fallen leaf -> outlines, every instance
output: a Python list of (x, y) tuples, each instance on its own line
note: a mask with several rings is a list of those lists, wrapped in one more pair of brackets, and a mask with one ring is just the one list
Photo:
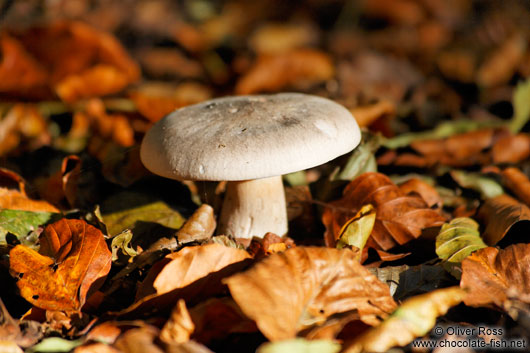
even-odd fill
[(491, 199), (487, 199), (478, 211), (477, 217), (485, 226), (482, 236), (487, 245), (492, 246), (498, 243), (511, 233), (510, 238), (519, 239), (523, 234), (526, 235), (530, 226), (530, 209), (525, 205), (520, 203), (508, 195), (504, 194)]
[(282, 252), (288, 249), (296, 246), (294, 242), (291, 238), (287, 237), (281, 237), (273, 233), (269, 232), (264, 235), (264, 238), (253, 238), (250, 244), (247, 249), (250, 255), (257, 259), (270, 255), (274, 253)]
[(373, 104), (363, 106), (359, 106), (349, 110), (355, 118), (357, 122), (360, 127), (365, 127), (369, 126), (377, 120), (385, 117), (394, 116), (396, 112), (395, 104), (387, 100), (382, 100), (378, 102)]
[(298, 247), (271, 255), (244, 272), (231, 276), (225, 280), (234, 299), (246, 315), (255, 321), (261, 332), (272, 341), (294, 338), (301, 331), (308, 328), (321, 325), (332, 315), (349, 311), (357, 310), (362, 321), (375, 326), (379, 322), (378, 317), (383, 317), (394, 308), (395, 304), (389, 294), (388, 287), (377, 279), (358, 263), (354, 252), (348, 249), (341, 250), (326, 248)]
[(15, 246), (10, 252), (10, 271), (13, 277), (18, 278), (17, 285), (22, 296), (35, 306), (48, 310), (79, 310), (85, 302), (89, 289), (94, 289), (93, 285), (101, 285), (101, 280), (109, 272), (111, 264), (111, 254), (108, 249), (101, 231), (83, 221), (63, 219), (47, 226), (40, 238), (41, 246), (39, 253), (22, 245)]
[(18, 347), (29, 347), (37, 343), (43, 337), (43, 331), (41, 325), (37, 321), (19, 320), (15, 320), (10, 314), (0, 298), (0, 351), (5, 352), (11, 352), (11, 350), (7, 350), (8, 346), (2, 346), (2, 343), (12, 342), (14, 346), (9, 346), (10, 349), (17, 347), (22, 353), (22, 350)]
[(517, 84), (513, 93), (512, 103), (514, 111), (514, 114), (508, 126), (511, 132), (515, 134), (519, 132), (524, 126), (530, 118), (530, 105), (528, 97), (530, 97), (530, 78), (525, 81), (521, 82)]
[(318, 32), (309, 23), (283, 23), (279, 22), (275, 23), (270, 22), (262, 25), (249, 37), (249, 46), (256, 52), (260, 54), (271, 54), (288, 51), (293, 49), (306, 47), (314, 44), (318, 38)]
[(134, 353), (141, 353), (145, 352), (154, 353), (164, 353), (164, 350), (155, 343), (155, 341), (159, 334), (159, 329), (153, 326), (144, 326), (139, 328), (134, 328), (127, 331), (120, 336), (113, 346), (121, 352)]
[(121, 352), (114, 348), (104, 343), (97, 342), (99, 343), (92, 343), (84, 344), (75, 348), (72, 353), (121, 353)]
[(301, 338), (297, 338), (295, 339), (265, 343), (258, 348), (257, 353), (338, 353), (341, 349), (340, 344), (331, 340), (308, 340)]
[(462, 267), (463, 271), (460, 286), (469, 291), (464, 300), (466, 305), (477, 306), (495, 305), (501, 308), (509, 308), (509, 299), (514, 298), (530, 304), (530, 244), (516, 244), (511, 245), (504, 249), (500, 249), (490, 247), (479, 250), (468, 257), (462, 263)]
[(56, 353), (69, 352), (76, 347), (82, 344), (82, 339), (74, 340), (69, 340), (58, 337), (49, 337), (44, 339), (40, 342), (26, 351), (32, 353), (43, 353), (50, 352)]
[(330, 207), (326, 208), (322, 216), (323, 222), (326, 227), (326, 233), (325, 237), (328, 244), (333, 244), (333, 239), (337, 239), (341, 228), (351, 216), (350, 213), (343, 211), (349, 209), (354, 214), (360, 210), (363, 205), (372, 204), (376, 212), (376, 219), (373, 230), (366, 246), (386, 251), (399, 244), (404, 244), (411, 240), (419, 237), (424, 228), (441, 225), (444, 221), (444, 217), (437, 211), (429, 208), (422, 198), (414, 195), (406, 195), (385, 175), (378, 173), (364, 173), (348, 184), (344, 190), (342, 199), (332, 202)]
[(198, 241), (204, 241), (211, 238), (216, 228), (216, 223), (213, 208), (206, 204), (202, 204), (183, 225), (179, 230), (176, 235), (178, 241), (183, 244)]
[(129, 257), (129, 260), (133, 258), (138, 255), (138, 252), (132, 248), (131, 242), (133, 235), (130, 230), (125, 230), (112, 238), (111, 248), (112, 250), (112, 261), (114, 262), (118, 260), (118, 251), (121, 251), (122, 254)]
[(479, 225), (472, 218), (456, 218), (444, 224), (436, 238), (436, 253), (440, 259), (445, 260), (443, 264), (446, 269), (457, 278), (460, 278), (461, 272), (460, 265), (462, 261), (473, 252), (486, 246), (481, 237), (479, 231)]
[(499, 138), (494, 144), (491, 151), (492, 157), (493, 164), (502, 164), (507, 163), (514, 164), (519, 163), (530, 157), (530, 135), (521, 133), (519, 134), (511, 135), (507, 135)]
[(195, 331), (195, 326), (188, 311), (184, 300), (180, 299), (177, 304), (173, 309), (168, 320), (164, 325), (160, 333), (160, 339), (167, 344), (189, 342), (191, 334)]
[[(186, 247), (179, 251), (168, 255), (163, 259), (153, 265), (137, 291), (137, 300), (133, 305), (119, 313), (119, 317), (134, 317), (146, 312), (150, 313), (154, 310), (161, 310), (172, 307), (177, 299), (182, 298), (192, 305), (212, 295), (222, 292), (224, 288), (221, 282), (222, 278), (226, 277), (240, 270), (247, 265), (246, 260), (251, 257), (245, 250), (227, 247), (217, 244), (206, 244), (206, 245)], [(174, 275), (179, 272), (181, 276)]]
[(415, 177), (413, 177), (402, 183), (398, 185), (399, 189), (406, 195), (412, 193), (416, 193), (422, 197), (429, 207), (435, 207), (441, 208), (443, 204), (442, 199), (436, 188), (431, 185), (425, 181)]
[(347, 246), (352, 246), (357, 248), (362, 251), (368, 238), (371, 234), (376, 220), (376, 212), (374, 208), (371, 204), (369, 204), (362, 207), (356, 215), (346, 223), (345, 223), (340, 232), (336, 247), (340, 249)]
[(424, 336), (430, 331), (435, 324), (437, 317), (445, 314), (449, 308), (458, 304), (462, 301), (466, 292), (458, 287), (450, 287), (436, 290), (429, 293), (413, 297), (406, 300), (386, 319), (378, 326), (371, 329), (354, 340), (343, 352), (352, 353), (365, 351), (374, 352), (384, 352), (395, 346), (405, 346), (414, 340), (415, 338)]
[(45, 224), (58, 214), (47, 212), (42, 212), (22, 211), (16, 210), (0, 209), (0, 245), (6, 245), (6, 236), (8, 232), (14, 235), (23, 243), (24, 243), (23, 237), (27, 236), (30, 232), (38, 229), (38, 227)]
[(530, 206), (530, 180), (519, 168), (513, 167), (504, 169), (501, 173), (503, 182), (507, 188), (511, 190), (516, 196), (528, 206)]
[(467, 172), (460, 170), (453, 170), (449, 172), (451, 176), (461, 187), (472, 189), (480, 193), (484, 199), (490, 198), (494, 198), (505, 193), (502, 186), (493, 179), (483, 175), (479, 173)]
[(301, 81), (306, 82), (318, 82), (327, 80), (332, 78), (334, 74), (334, 68), (330, 57), (323, 52), (312, 49), (293, 49), (295, 50), (268, 55), (260, 55), (255, 63), (246, 74), (239, 79), (236, 85), (235, 92), (240, 95), (251, 94), (266, 91), (276, 91), (284, 87), (297, 84)]

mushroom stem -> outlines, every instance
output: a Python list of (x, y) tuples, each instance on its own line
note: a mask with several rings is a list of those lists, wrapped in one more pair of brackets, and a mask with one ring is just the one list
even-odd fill
[(224, 201), (219, 221), (218, 234), (232, 235), (237, 238), (251, 238), (255, 236), (262, 238), (267, 232), (271, 232), (281, 236), (287, 233), (288, 225), (284, 190), (281, 176), (276, 176), (267, 178), (243, 181), (234, 181), (228, 182)]

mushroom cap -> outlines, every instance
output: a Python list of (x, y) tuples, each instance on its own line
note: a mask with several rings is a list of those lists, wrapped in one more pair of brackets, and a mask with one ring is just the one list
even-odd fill
[(354, 149), (360, 142), (360, 129), (350, 112), (342, 106), (328, 99), (310, 95), (295, 93), (281, 93), (276, 95), (233, 96), (214, 99), (179, 109), (171, 113), (155, 124), (147, 133), (142, 143), (140, 153), (143, 164), (153, 173), (169, 178), (180, 180), (249, 180), (281, 175), (317, 166), (348, 152)]

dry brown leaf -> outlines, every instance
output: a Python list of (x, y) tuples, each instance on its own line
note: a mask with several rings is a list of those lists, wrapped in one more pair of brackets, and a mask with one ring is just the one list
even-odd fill
[(120, 336), (113, 346), (118, 349), (118, 351), (126, 353), (143, 353), (147, 352), (152, 353), (164, 353), (163, 349), (156, 345), (155, 341), (160, 332), (155, 326), (144, 326), (139, 328), (134, 328), (129, 330)]
[(189, 78), (200, 78), (203, 74), (203, 69), (199, 63), (186, 57), (182, 52), (175, 48), (170, 48), (157, 47), (153, 48), (147, 48), (139, 50), (135, 56), (139, 61), (144, 72), (150, 76), (160, 79), (166, 79), (169, 77), (174, 79)]
[(225, 280), (234, 299), (246, 315), (255, 321), (261, 332), (272, 341), (294, 338), (302, 330), (324, 324), (328, 318), (336, 314), (357, 310), (362, 321), (372, 325), (377, 325), (380, 317), (384, 317), (395, 308), (395, 303), (389, 293), (389, 288), (357, 262), (354, 252), (348, 249), (339, 250), (327, 248), (298, 247), (274, 254), (255, 265), (247, 271), (231, 276)]
[(391, 102), (387, 100), (382, 100), (378, 102), (373, 104), (361, 106), (356, 107), (350, 110), (350, 111), (355, 118), (360, 127), (365, 127), (369, 126), (377, 120), (385, 117), (394, 116), (396, 111), (396, 106)]
[(204, 241), (211, 238), (216, 228), (216, 223), (213, 208), (207, 204), (202, 204), (192, 215), (177, 232), (176, 236), (178, 241), (183, 244), (198, 241)]
[(395, 346), (405, 346), (414, 340), (415, 338), (424, 336), (430, 331), (435, 324), (437, 317), (445, 314), (449, 308), (460, 303), (465, 295), (465, 291), (457, 287), (450, 287), (448, 288), (440, 289), (410, 298), (401, 304), (397, 310), (380, 325), (369, 330), (353, 341), (353, 342), (345, 351), (345, 353), (369, 352), (384, 352)]
[(474, 52), (458, 49), (460, 50), (447, 50), (439, 54), (436, 63), (439, 69), (444, 76), (450, 79), (466, 83), (470, 83), (474, 82), (476, 67), (476, 58)]
[(176, 86), (165, 83), (157, 82), (151, 82), (140, 86), (130, 91), (130, 96), (139, 112), (151, 122), (155, 122), (176, 109), (188, 105), (198, 103), (211, 98), (212, 94), (211, 90), (207, 87), (198, 83), (188, 82)]
[(296, 246), (294, 242), (291, 238), (287, 237), (281, 237), (273, 233), (269, 232), (262, 238), (253, 238), (250, 244), (247, 249), (250, 255), (257, 259), (270, 255), (274, 253), (281, 252)]
[(190, 309), (189, 312), (195, 326), (195, 330), (191, 338), (206, 345), (212, 341), (222, 339), (230, 334), (239, 333), (246, 333), (257, 332), (257, 328), (254, 322), (245, 316), (241, 311), (237, 304), (230, 298), (225, 297), (223, 298), (213, 298), (203, 302)]
[(366, 14), (372, 17), (381, 18), (385, 19), (393, 23), (407, 25), (415, 25), (423, 21), (426, 16), (425, 10), (421, 7), (420, 3), (409, 0), (368, 0), (361, 2), (364, 10)]
[(476, 80), (479, 85), (487, 87), (497, 86), (508, 82), (512, 77), (518, 68), (524, 56), (527, 45), (527, 41), (521, 33), (517, 33), (504, 41), (501, 46), (491, 53), (489, 57), (485, 61), (478, 69)]
[(120, 146), (129, 147), (135, 143), (134, 136), (134, 131), (130, 121), (124, 115), (118, 114), (108, 114), (103, 103), (100, 99), (95, 98), (88, 101), (86, 105), (85, 111), (77, 114), (85, 114), (90, 122), (96, 134), (90, 142), (89, 145), (89, 152), (97, 148), (93, 147), (95, 144), (93, 140), (97, 140), (97, 138), (101, 138), (112, 141)]
[(418, 178), (412, 178), (399, 185), (399, 189), (405, 194), (415, 193), (421, 196), (426, 202), (429, 207), (437, 206), (438, 208), (442, 208), (442, 199), (439, 194), (437, 190), (432, 186), (426, 182)]
[[(359, 211), (363, 205), (372, 204), (376, 209), (376, 221), (371, 235), (366, 246), (386, 251), (397, 245), (401, 245), (420, 236), (423, 228), (442, 225), (445, 219), (438, 211), (429, 208), (427, 204), (420, 196), (406, 195), (385, 175), (378, 173), (365, 173), (355, 179), (347, 185), (340, 200), (332, 202), (330, 207), (325, 209), (322, 217), (326, 230), (326, 241), (329, 246), (333, 246), (339, 235), (340, 230), (352, 215)], [(343, 212), (348, 208), (351, 212)]]
[(504, 185), (509, 189), (522, 201), (528, 206), (530, 206), (530, 179), (518, 168), (514, 167), (510, 167), (503, 170), (501, 174), (502, 176)]
[(4, 168), (0, 168), (0, 208), (18, 210), (32, 211), (59, 212), (57, 208), (46, 201), (30, 199), (25, 190), (25, 181), (17, 174)]
[(160, 338), (165, 344), (182, 343), (189, 341), (191, 334), (193, 334), (195, 327), (187, 308), (184, 300), (180, 299), (175, 307), (174, 307), (168, 320), (163, 327), (160, 333)]
[(90, 290), (94, 290), (110, 270), (111, 262), (111, 253), (106, 244), (102, 232), (81, 220), (63, 219), (47, 226), (39, 238), (41, 243), (39, 253), (25, 246), (18, 245), (10, 251), (10, 273), (18, 279), (17, 284), (22, 296), (35, 306), (48, 310), (69, 310), (76, 311), (81, 309)]
[(491, 152), (492, 156), (492, 160), (494, 164), (510, 163), (515, 164), (521, 162), (529, 157), (530, 157), (530, 135), (521, 133), (520, 134), (503, 136), (498, 139), (493, 146)]
[(332, 78), (334, 74), (334, 68), (331, 58), (323, 52), (312, 49), (297, 49), (270, 55), (260, 55), (256, 62), (246, 74), (239, 79), (236, 85), (235, 92), (240, 95), (257, 93), (266, 91), (268, 92), (280, 90), (284, 87), (300, 83), (325, 81)]
[(492, 304), (502, 308), (508, 308), (508, 302), (512, 297), (530, 304), (530, 244), (516, 244), (511, 245), (504, 249), (499, 249), (491, 247), (478, 250), (462, 261), (462, 267), (463, 271), (460, 286), (469, 291), (464, 300), (466, 305), (475, 306), (484, 306)]
[(260, 26), (252, 35), (249, 40), (249, 46), (256, 52), (262, 54), (271, 54), (309, 46), (315, 43), (318, 38), (318, 33), (310, 24), (298, 23), (267, 23)]
[(517, 229), (520, 234), (514, 234), (515, 237), (524, 234), (525, 238), (530, 226), (530, 208), (507, 195), (503, 194), (494, 198), (487, 199), (483, 205), (479, 208), (477, 217), (485, 226), (482, 236), (486, 244), (492, 246), (498, 243), (505, 238), (505, 237), (516, 224), (520, 224), (521, 229)]
[[(163, 259), (152, 266), (146, 277), (139, 287), (136, 296), (137, 302), (118, 314), (122, 317), (132, 317), (156, 310), (163, 310), (173, 307), (175, 302), (179, 298), (185, 299), (187, 303), (193, 304), (212, 295), (222, 292), (225, 288), (221, 283), (221, 279), (238, 271), (248, 264), (245, 260), (251, 257), (245, 250), (225, 246), (213, 243), (199, 246), (186, 247), (179, 251), (168, 255)], [(177, 272), (181, 276), (175, 276)]]
[(84, 344), (75, 348), (72, 353), (122, 353), (122, 352), (104, 343), (87, 343), (89, 344)]

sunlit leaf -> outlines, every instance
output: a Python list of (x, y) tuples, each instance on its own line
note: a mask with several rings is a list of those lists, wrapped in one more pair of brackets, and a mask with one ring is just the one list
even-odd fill
[(258, 349), (256, 353), (336, 353), (340, 351), (341, 347), (339, 343), (329, 340), (308, 340), (300, 338), (295, 339), (262, 344)]
[(44, 339), (39, 343), (28, 349), (27, 352), (32, 353), (53, 353), (68, 352), (75, 348), (83, 343), (82, 339), (74, 340), (69, 340), (58, 337), (49, 337)]
[(137, 251), (133, 249), (130, 243), (132, 239), (133, 235), (130, 230), (124, 230), (124, 231), (112, 238), (111, 248), (112, 250), (112, 261), (116, 261), (118, 258), (118, 251), (121, 251), (122, 254), (130, 257), (130, 258), (134, 257), (138, 255)]
[(372, 231), (375, 223), (376, 215), (376, 211), (372, 205), (369, 204), (362, 207), (360, 211), (342, 227), (337, 244), (337, 248), (342, 248), (346, 246), (352, 246), (356, 247), (362, 251), (366, 242)]
[(5, 244), (6, 240), (6, 234), (9, 232), (19, 238), (26, 236), (30, 232), (35, 230), (40, 226), (48, 222), (57, 214), (48, 212), (42, 212), (22, 211), (16, 210), (0, 209), (0, 244)]

